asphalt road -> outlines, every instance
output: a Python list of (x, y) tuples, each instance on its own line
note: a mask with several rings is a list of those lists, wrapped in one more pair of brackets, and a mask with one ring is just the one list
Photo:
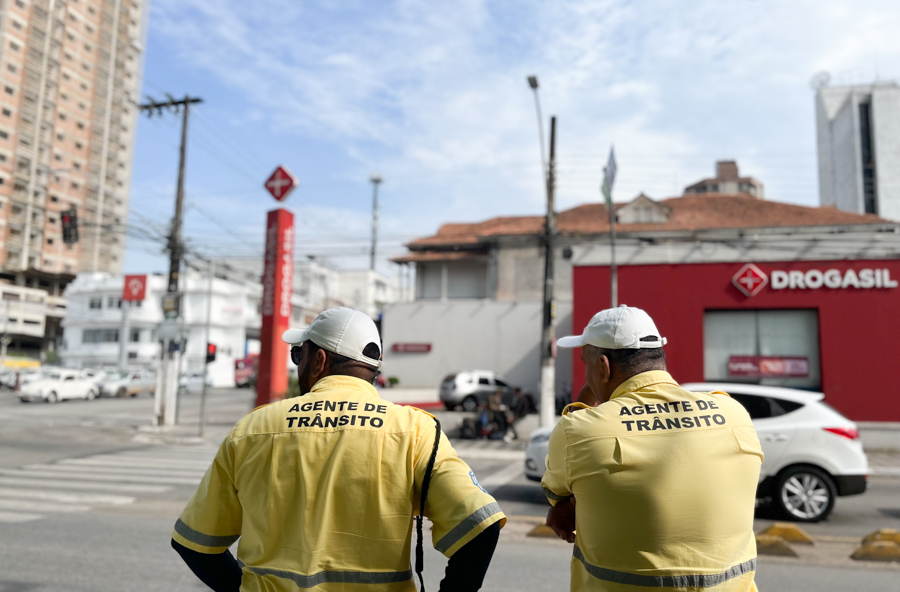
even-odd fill
[[(213, 391), (210, 396), (206, 439), (195, 438), (198, 396), (185, 396), (180, 417), (185, 422), (175, 433), (159, 435), (147, 430), (153, 402), (148, 397), (53, 404), (21, 404), (8, 393), (0, 392), (0, 592), (25, 591), (186, 591), (203, 589), (169, 547), (171, 527), (231, 423), (252, 407), (252, 394), (247, 391)], [(524, 535), (548, 510), (539, 487), (521, 475), (521, 451), (500, 442), (460, 442), (457, 449), (511, 517), (484, 586), (484, 590), (566, 590), (572, 547), (559, 540), (529, 538)], [(857, 592), (893, 590), (900, 579), (900, 566), (849, 562), (844, 547), (839, 546), (795, 560), (760, 558), (757, 580), (761, 590), (824, 591), (852, 588)], [(870, 491), (862, 496), (841, 499), (830, 521), (805, 527), (814, 536), (846, 537), (860, 536), (878, 528), (900, 528), (900, 477), (873, 478)], [(436, 591), (446, 561), (426, 543), (426, 585)], [(759, 531), (769, 523), (761, 516), (756, 527)]]

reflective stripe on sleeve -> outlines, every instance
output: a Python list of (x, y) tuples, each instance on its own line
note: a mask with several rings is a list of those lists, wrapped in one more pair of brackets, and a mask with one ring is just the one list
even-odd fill
[(673, 576), (648, 576), (616, 571), (603, 568), (588, 563), (579, 547), (575, 546), (573, 556), (580, 561), (588, 573), (594, 577), (604, 581), (635, 586), (664, 588), (709, 588), (717, 586), (725, 582), (756, 570), (756, 558), (734, 566), (719, 574), (693, 574)]
[(561, 496), (555, 493), (549, 489), (543, 486), (543, 490), (547, 498), (553, 501), (558, 502), (564, 501), (572, 496)]
[(447, 533), (435, 546), (435, 549), (444, 553), (485, 520), (494, 515), (501, 512), (501, 508), (497, 502), (492, 502), (475, 511)]
[(260, 576), (273, 576), (293, 581), (300, 588), (310, 588), (327, 583), (362, 584), (381, 584), (403, 582), (412, 579), (412, 569), (401, 572), (364, 572), (342, 571), (324, 571), (311, 575), (304, 575), (289, 571), (268, 568), (247, 566), (242, 561), (237, 560), (240, 567)]
[(230, 547), (241, 535), (214, 536), (201, 533), (191, 528), (187, 525), (179, 518), (176, 523), (174, 528), (176, 532), (190, 542), (209, 547)]

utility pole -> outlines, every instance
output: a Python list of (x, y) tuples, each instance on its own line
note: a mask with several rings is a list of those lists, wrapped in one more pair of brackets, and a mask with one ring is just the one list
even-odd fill
[(118, 371), (125, 372), (127, 368), (127, 346), (130, 335), (129, 316), (131, 305), (131, 301), (121, 300), (121, 306), (122, 316), (119, 334)]
[[(164, 110), (183, 114), (178, 177), (174, 215), (168, 239), (168, 248), (170, 256), (170, 264), (166, 296), (163, 303), (165, 319), (164, 323), (169, 322), (177, 326), (180, 312), (179, 278), (184, 249), (182, 237), (182, 228), (184, 197), (184, 180), (188, 122), (190, 105), (202, 102), (200, 98), (186, 96), (179, 101), (169, 95), (166, 102), (150, 101), (139, 106), (140, 110), (146, 112), (151, 118), (154, 112), (161, 116)], [(158, 398), (156, 424), (174, 425), (176, 421), (179, 363), (184, 352), (176, 350), (172, 343), (178, 340), (168, 336), (164, 339), (161, 355), (161, 369), (156, 396)]]
[(378, 188), (380, 183), (382, 183), (382, 179), (380, 175), (376, 173), (369, 178), (373, 186), (373, 202), (372, 225), (372, 236), (370, 254), (370, 270), (375, 271), (375, 262), (377, 242), (378, 222)]
[(612, 190), (614, 185), (617, 169), (617, 165), (614, 153), (614, 149), (611, 147), (607, 165), (604, 169), (604, 179), (601, 186), (601, 192), (605, 199), (605, 203), (609, 214), (610, 230), (610, 250), (611, 262), (610, 266), (611, 272), (610, 278), (611, 296), (611, 308), (616, 308), (618, 305), (618, 283), (616, 257), (615, 249), (616, 245), (616, 214), (612, 199)]
[(555, 116), (551, 117), (550, 160), (546, 160), (544, 144), (543, 122), (538, 92), (539, 82), (536, 76), (527, 76), (528, 83), (534, 94), (535, 104), (537, 115), (541, 156), (547, 199), (547, 212), (543, 239), (545, 260), (543, 306), (540, 358), (541, 362), (539, 426), (552, 426), (554, 422), (556, 401), (555, 392), (555, 351), (554, 252), (556, 231), (555, 210), (555, 164), (556, 120)]
[(9, 326), (10, 304), (10, 300), (4, 300), (5, 307), (4, 326), (2, 336), (0, 336), (0, 366), (5, 367), (8, 346), (11, 342), (11, 338), (9, 336)]
[(540, 423), (543, 427), (552, 425), (555, 417), (555, 361), (555, 312), (554, 289), (554, 252), (556, 232), (555, 207), (555, 156), (556, 134), (556, 117), (552, 115), (550, 134), (550, 154), (547, 170), (547, 209), (544, 240), (545, 252), (544, 292), (543, 297), (543, 328), (541, 346), (541, 400)]
[[(207, 352), (209, 347), (211, 316), (213, 292), (213, 284), (215, 276), (215, 260), (209, 260), (209, 277), (207, 291), (207, 307), (206, 312), (205, 335), (204, 343), (206, 344)], [(203, 381), (200, 399), (199, 420), (198, 436), (202, 437), (204, 432), (206, 418), (205, 415), (208, 375), (208, 364), (204, 357)]]

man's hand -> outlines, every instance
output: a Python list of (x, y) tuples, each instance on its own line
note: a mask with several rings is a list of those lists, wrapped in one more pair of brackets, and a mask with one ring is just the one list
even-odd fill
[(560, 538), (570, 543), (575, 543), (575, 508), (576, 504), (574, 495), (563, 501), (558, 503), (549, 510), (546, 522)]

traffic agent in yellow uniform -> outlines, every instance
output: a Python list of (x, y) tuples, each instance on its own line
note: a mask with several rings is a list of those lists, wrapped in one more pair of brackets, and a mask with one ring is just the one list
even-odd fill
[(588, 385), (598, 404), (595, 408), (578, 402), (570, 405), (551, 434), (543, 487), (552, 506), (547, 523), (564, 539), (575, 543), (571, 568), (571, 590), (630, 592), (649, 589), (710, 590), (717, 592), (755, 592), (756, 549), (752, 523), (762, 454), (756, 433), (746, 410), (724, 392), (694, 393), (681, 388), (665, 370), (664, 343), (650, 316), (642, 310), (623, 306), (595, 314), (582, 335), (559, 339), (559, 347), (580, 347)]
[[(477, 590), (481, 585), (505, 518), (496, 501), (479, 485), (472, 471), (456, 454), (434, 417), (416, 408), (395, 405), (381, 399), (372, 384), (381, 358), (380, 338), (372, 319), (357, 311), (340, 307), (322, 312), (306, 331), (288, 330), (283, 339), (292, 346), (292, 360), (298, 364), (302, 396), (255, 409), (234, 427), (175, 526), (172, 543), (199, 577), (215, 590), (270, 591), (415, 591), (410, 561), (411, 533), (424, 497), (424, 513), (433, 523), (432, 536), (434, 547), (451, 558), (441, 590)], [(238, 540), (237, 561), (227, 551)]]

